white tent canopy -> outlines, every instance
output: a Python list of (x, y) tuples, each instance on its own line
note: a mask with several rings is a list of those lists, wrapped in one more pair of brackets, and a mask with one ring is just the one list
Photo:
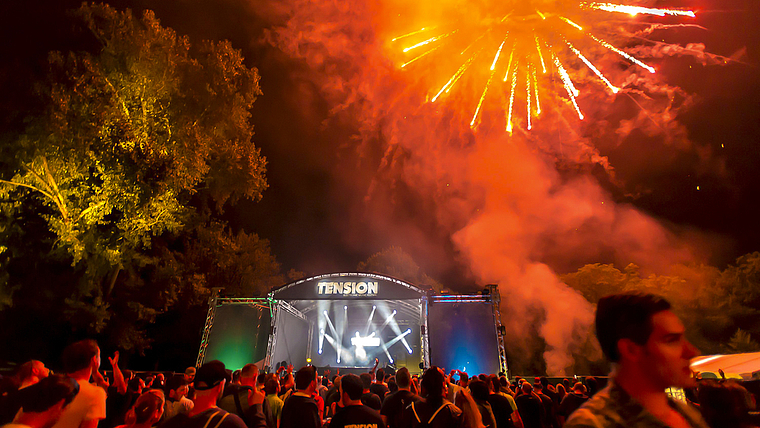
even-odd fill
[(713, 373), (718, 375), (719, 370), (723, 370), (727, 377), (740, 377), (746, 380), (760, 376), (760, 352), (754, 353), (746, 353), (726, 355), (714, 355), (700, 356), (692, 359), (690, 366), (693, 371), (697, 371), (703, 373)]

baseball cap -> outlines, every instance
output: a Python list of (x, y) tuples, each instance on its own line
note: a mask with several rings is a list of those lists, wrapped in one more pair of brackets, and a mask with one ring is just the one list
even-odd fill
[(226, 367), (220, 360), (214, 360), (205, 363), (197, 370), (194, 382), (194, 388), (197, 390), (206, 390), (211, 389), (220, 384), (224, 380), (226, 379)]
[(196, 368), (194, 367), (188, 367), (185, 371), (184, 373), (187, 375), (193, 375), (193, 377), (196, 373)]

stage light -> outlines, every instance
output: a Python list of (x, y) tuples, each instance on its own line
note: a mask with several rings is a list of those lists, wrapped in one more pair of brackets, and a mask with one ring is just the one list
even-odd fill
[(307, 358), (306, 361), (307, 363), (311, 363), (312, 359), (311, 361), (311, 358)]
[(325, 310), (323, 311), (324, 315), (328, 315), (328, 314), (327, 310)]
[(347, 310), (347, 306), (344, 306), (344, 310)]
[(366, 336), (369, 331), (369, 330), (371, 327), (373, 318), (376, 308), (377, 307), (373, 305), (373, 308), (369, 316), (367, 324), (364, 331), (364, 335)]

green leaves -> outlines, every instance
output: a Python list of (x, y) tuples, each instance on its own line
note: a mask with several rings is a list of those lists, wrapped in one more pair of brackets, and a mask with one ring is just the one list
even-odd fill
[[(227, 42), (203, 42), (193, 47), (188, 39), (161, 25), (150, 10), (138, 17), (103, 4), (85, 4), (73, 14), (89, 31), (98, 47), (88, 52), (50, 53), (46, 80), (38, 84), (38, 94), (45, 107), (28, 119), (26, 131), (2, 150), (14, 155), (0, 164), (0, 242), (7, 246), (0, 254), (0, 309), (11, 304), (15, 289), (37, 287), (7, 267), (18, 253), (43, 263), (69, 261), (74, 284), (49, 285), (52, 293), (60, 293), (61, 316), (73, 325), (92, 333), (111, 332), (138, 349), (148, 343), (140, 334), (141, 328), (178, 302), (185, 293), (201, 296), (207, 286), (228, 286), (241, 293), (259, 293), (283, 279), (266, 241), (247, 234), (233, 235), (212, 218), (227, 204), (243, 198), (259, 200), (266, 186), (266, 161), (254, 144), (250, 110), (260, 92), (258, 71), (245, 65), (242, 54)], [(193, 235), (210, 248), (199, 248), (195, 242), (187, 242), (188, 255), (166, 247), (167, 243), (185, 241)], [(205, 272), (186, 264), (214, 260), (227, 264)], [(40, 252), (20, 251), (25, 242), (39, 243)], [(174, 278), (161, 277), (167, 272), (182, 273)], [(45, 224), (45, 231), (30, 227)]]

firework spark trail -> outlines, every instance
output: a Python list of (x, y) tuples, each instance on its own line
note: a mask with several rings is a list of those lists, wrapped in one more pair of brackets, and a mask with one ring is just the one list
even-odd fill
[(526, 73), (526, 99), (527, 115), (526, 113), (527, 121), (527, 129), (530, 130), (532, 129), (531, 110), (531, 87), (530, 74), (531, 66), (529, 63)]
[(695, 17), (695, 13), (690, 10), (668, 9), (649, 8), (636, 6), (607, 3), (590, 3), (589, 8), (611, 12), (626, 13), (633, 16), (640, 14), (644, 14), (660, 16), (670, 15), (673, 16), (682, 16)]
[(515, 90), (517, 82), (517, 71), (519, 67), (519, 59), (515, 65), (514, 71), (512, 73), (512, 77), (510, 93), (510, 97), (508, 111), (506, 131), (511, 134), (512, 132), (512, 115), (514, 102)]
[(547, 71), (542, 53), (540, 47), (540, 45), (539, 40), (537, 35), (534, 35), (535, 43), (536, 43), (536, 47), (539, 57), (544, 75)]
[(620, 89), (613, 85), (584, 55), (569, 42), (570, 41), (565, 40), (566, 43), (571, 50), (596, 74), (609, 88), (613, 93), (617, 93)]
[[(470, 125), (472, 127), (474, 126), (479, 113), (492, 81), (495, 74), (496, 73), (495, 68), (496, 61), (497, 61), (501, 51), (501, 49), (498, 50), (494, 58), (493, 64), (490, 75), (480, 99), (472, 119)], [(511, 61), (511, 55), (510, 58)]]
[(535, 98), (536, 106), (536, 114), (537, 116), (541, 114), (541, 110), (539, 98), (539, 93), (537, 75), (536, 67), (535, 66), (531, 68), (534, 87)]
[(459, 30), (454, 30), (454, 31), (444, 34), (437, 36), (435, 36), (411, 46), (404, 49), (403, 50), (404, 53), (414, 49), (445, 38), (450, 36), (456, 33)]
[(503, 79), (503, 82), (506, 82), (508, 78), (511, 68), (516, 47), (516, 43), (514, 44), (513, 45), (512, 50), (511, 50), (508, 62), (507, 71)]
[(497, 63), (502, 50), (504, 45), (506, 42), (509, 35), (508, 31), (504, 38), (497, 51), (491, 66), (490, 69), (492, 72), (495, 68), (496, 64)]
[(435, 102), (440, 96), (444, 92), (448, 93), (451, 88), (461, 77), (467, 70), (473, 62), (480, 52), (480, 51), (471, 56), (455, 73), (451, 78), (440, 90), (432, 99), (432, 102)]
[[(570, 36), (583, 39), (587, 36), (607, 49), (651, 73), (656, 73), (655, 68), (636, 58), (642, 50), (621, 49), (589, 32), (584, 27), (596, 28), (594, 20), (609, 23), (620, 22), (621, 17), (614, 20), (599, 20), (602, 11), (615, 14), (695, 17), (694, 11), (680, 9), (652, 8), (605, 2), (594, 2), (578, 0), (574, 8), (569, 3), (556, 10), (545, 12), (535, 10), (525, 13), (517, 8), (499, 18), (486, 20), (484, 25), (472, 33), (465, 27), (459, 27), (447, 33), (439, 29), (440, 34), (433, 37), (425, 37), (423, 33), (440, 27), (427, 26), (391, 39), (395, 41), (419, 34), (426, 39), (403, 49), (404, 53), (423, 47), (428, 50), (400, 66), (404, 68), (436, 52), (445, 52), (441, 55), (455, 54), (450, 47), (468, 42), (459, 55), (468, 55), (461, 58), (456, 70), (432, 98), (434, 103), (445, 93), (449, 93), (465, 75), (473, 79), (482, 78), (479, 73), (472, 72), (472, 65), (484, 50), (490, 50), (495, 47), (496, 33), (506, 32), (490, 63), (490, 72), (470, 122), (471, 127), (475, 126), (484, 106), (484, 101), (493, 84), (495, 72), (500, 70), (499, 64), (507, 42), (511, 39), (512, 46), (503, 80), (506, 89), (510, 90), (510, 104), (507, 114), (507, 127), (511, 133), (513, 110), (516, 95), (522, 101), (522, 96), (526, 96), (527, 128), (531, 130), (534, 105), (536, 117), (541, 114), (539, 80), (537, 76), (540, 61), (542, 74), (557, 72), (579, 117), (584, 118), (576, 99), (580, 95), (570, 75), (579, 71), (577, 61), (572, 61), (573, 68), (567, 70), (560, 60), (559, 54), (567, 55), (570, 51), (603, 82), (612, 94), (617, 94), (620, 90), (593, 62), (593, 58), (586, 57), (580, 50), (586, 50), (585, 45), (578, 40), (569, 41)], [(513, 63), (524, 62), (525, 74), (525, 93), (516, 94), (515, 88), (520, 72)], [(673, 26), (697, 26), (693, 24), (670, 25), (629, 20), (624, 23), (649, 25), (650, 33), (655, 28), (669, 28)], [(557, 38), (563, 40), (570, 50), (555, 51), (551, 41)], [(585, 23), (581, 18), (583, 10), (592, 12), (593, 20)], [(617, 36), (632, 38), (638, 37), (624, 31)], [(536, 51), (532, 52), (530, 38), (532, 34)], [(467, 40), (460, 37), (470, 35), (478, 37)], [(435, 56), (434, 64), (441, 63), (440, 56)], [(660, 49), (663, 53), (674, 52), (670, 50)], [(507, 83), (509, 78), (512, 73), (512, 82)], [(543, 51), (549, 52), (545, 59)], [(450, 37), (459, 32), (459, 37)], [(677, 52), (686, 52), (688, 47)]]
[(583, 29), (582, 27), (573, 21), (563, 16), (560, 16), (560, 19), (579, 30), (582, 31)]
[(403, 68), (419, 60), (436, 51), (442, 47), (444, 45), (439, 45), (432, 49), (428, 51), (427, 51), (402, 65), (401, 68)]
[(437, 27), (424, 27), (419, 30), (408, 33), (394, 38), (390, 41), (394, 42), (398, 40), (418, 34), (423, 32), (429, 30), (435, 29)]
[(563, 82), (564, 86), (575, 109), (581, 121), (584, 117), (577, 104), (576, 98), (579, 94), (578, 90), (574, 86), (567, 72), (557, 56), (553, 52), (552, 55), (553, 61)]
[(589, 33), (587, 35), (599, 43), (603, 46), (617, 53), (630, 61), (654, 74), (656, 71), (654, 68), (646, 64), (634, 57), (610, 44), (610, 43), (601, 40)]

